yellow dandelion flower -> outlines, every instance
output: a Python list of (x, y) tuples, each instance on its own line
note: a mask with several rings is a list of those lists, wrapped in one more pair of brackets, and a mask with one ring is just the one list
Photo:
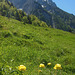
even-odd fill
[(42, 72), (42, 70), (38, 70), (38, 72)]
[(56, 69), (56, 67), (53, 68)]
[(54, 67), (54, 69), (62, 69), (62, 68), (60, 64), (56, 64)]
[(23, 65), (21, 65), (17, 68), (21, 71), (25, 71), (26, 69), (27, 68)]
[(51, 63), (46, 64), (49, 65), (51, 65)]
[(40, 64), (39, 67), (44, 68), (46, 66), (44, 64)]

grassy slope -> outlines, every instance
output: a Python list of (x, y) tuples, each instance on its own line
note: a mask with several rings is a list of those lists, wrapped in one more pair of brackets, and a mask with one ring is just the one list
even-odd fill
[[(27, 67), (27, 71), (24, 73), (27, 75), (39, 75), (37, 74), (38, 66), (40, 63), (44, 63), (46, 66), (48, 62), (51, 62), (52, 64), (51, 68), (51, 72), (54, 72), (53, 68), (56, 63), (60, 63), (62, 65), (63, 69), (61, 70), (62, 74), (63, 75), (71, 75), (73, 72), (73, 75), (75, 75), (75, 57), (74, 59), (75, 55), (75, 34), (71, 34), (71, 33), (56, 29), (33, 26), (34, 25), (25, 25), (18, 21), (13, 19), (9, 19), (5, 17), (0, 16), (0, 63), (6, 63), (4, 64), (8, 65), (12, 67), (12, 71), (16, 67), (22, 64), (26, 66)], [(48, 74), (49, 68), (47, 67), (46, 69), (42, 69), (44, 70), (43, 75), (50, 75)]]

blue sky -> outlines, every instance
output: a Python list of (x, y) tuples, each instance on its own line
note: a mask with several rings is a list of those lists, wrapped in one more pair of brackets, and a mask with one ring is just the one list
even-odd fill
[(74, 14), (75, 16), (75, 0), (53, 0), (51, 1), (55, 2), (58, 7), (67, 12), (71, 14)]

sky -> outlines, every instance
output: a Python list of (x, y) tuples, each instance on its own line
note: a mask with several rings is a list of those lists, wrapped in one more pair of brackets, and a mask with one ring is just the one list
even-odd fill
[(75, 15), (75, 0), (52, 0), (54, 2), (56, 3), (54, 4), (58, 5), (56, 6), (67, 12), (71, 14)]

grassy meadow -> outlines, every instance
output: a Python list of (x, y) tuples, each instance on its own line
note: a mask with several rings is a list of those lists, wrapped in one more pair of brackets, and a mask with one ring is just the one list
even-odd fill
[[(18, 66), (21, 65), (25, 65), (26, 67), (26, 71), (23, 71), (23, 75), (75, 75), (75, 34), (70, 33), (65, 31), (60, 30), (47, 27), (34, 26), (34, 25), (29, 24), (25, 24), (25, 26), (22, 22), (9, 18), (5, 18), (7, 17), (0, 16), (0, 75), (22, 75), (18, 70)], [(53, 68), (57, 63), (60, 64), (61, 64), (62, 68), (61, 70), (54, 70)], [(45, 68), (39, 68), (39, 66), (42, 62), (45, 66)], [(50, 62), (52, 64), (49, 66), (46, 64)], [(41, 72), (37, 72), (40, 70), (41, 70)]]

